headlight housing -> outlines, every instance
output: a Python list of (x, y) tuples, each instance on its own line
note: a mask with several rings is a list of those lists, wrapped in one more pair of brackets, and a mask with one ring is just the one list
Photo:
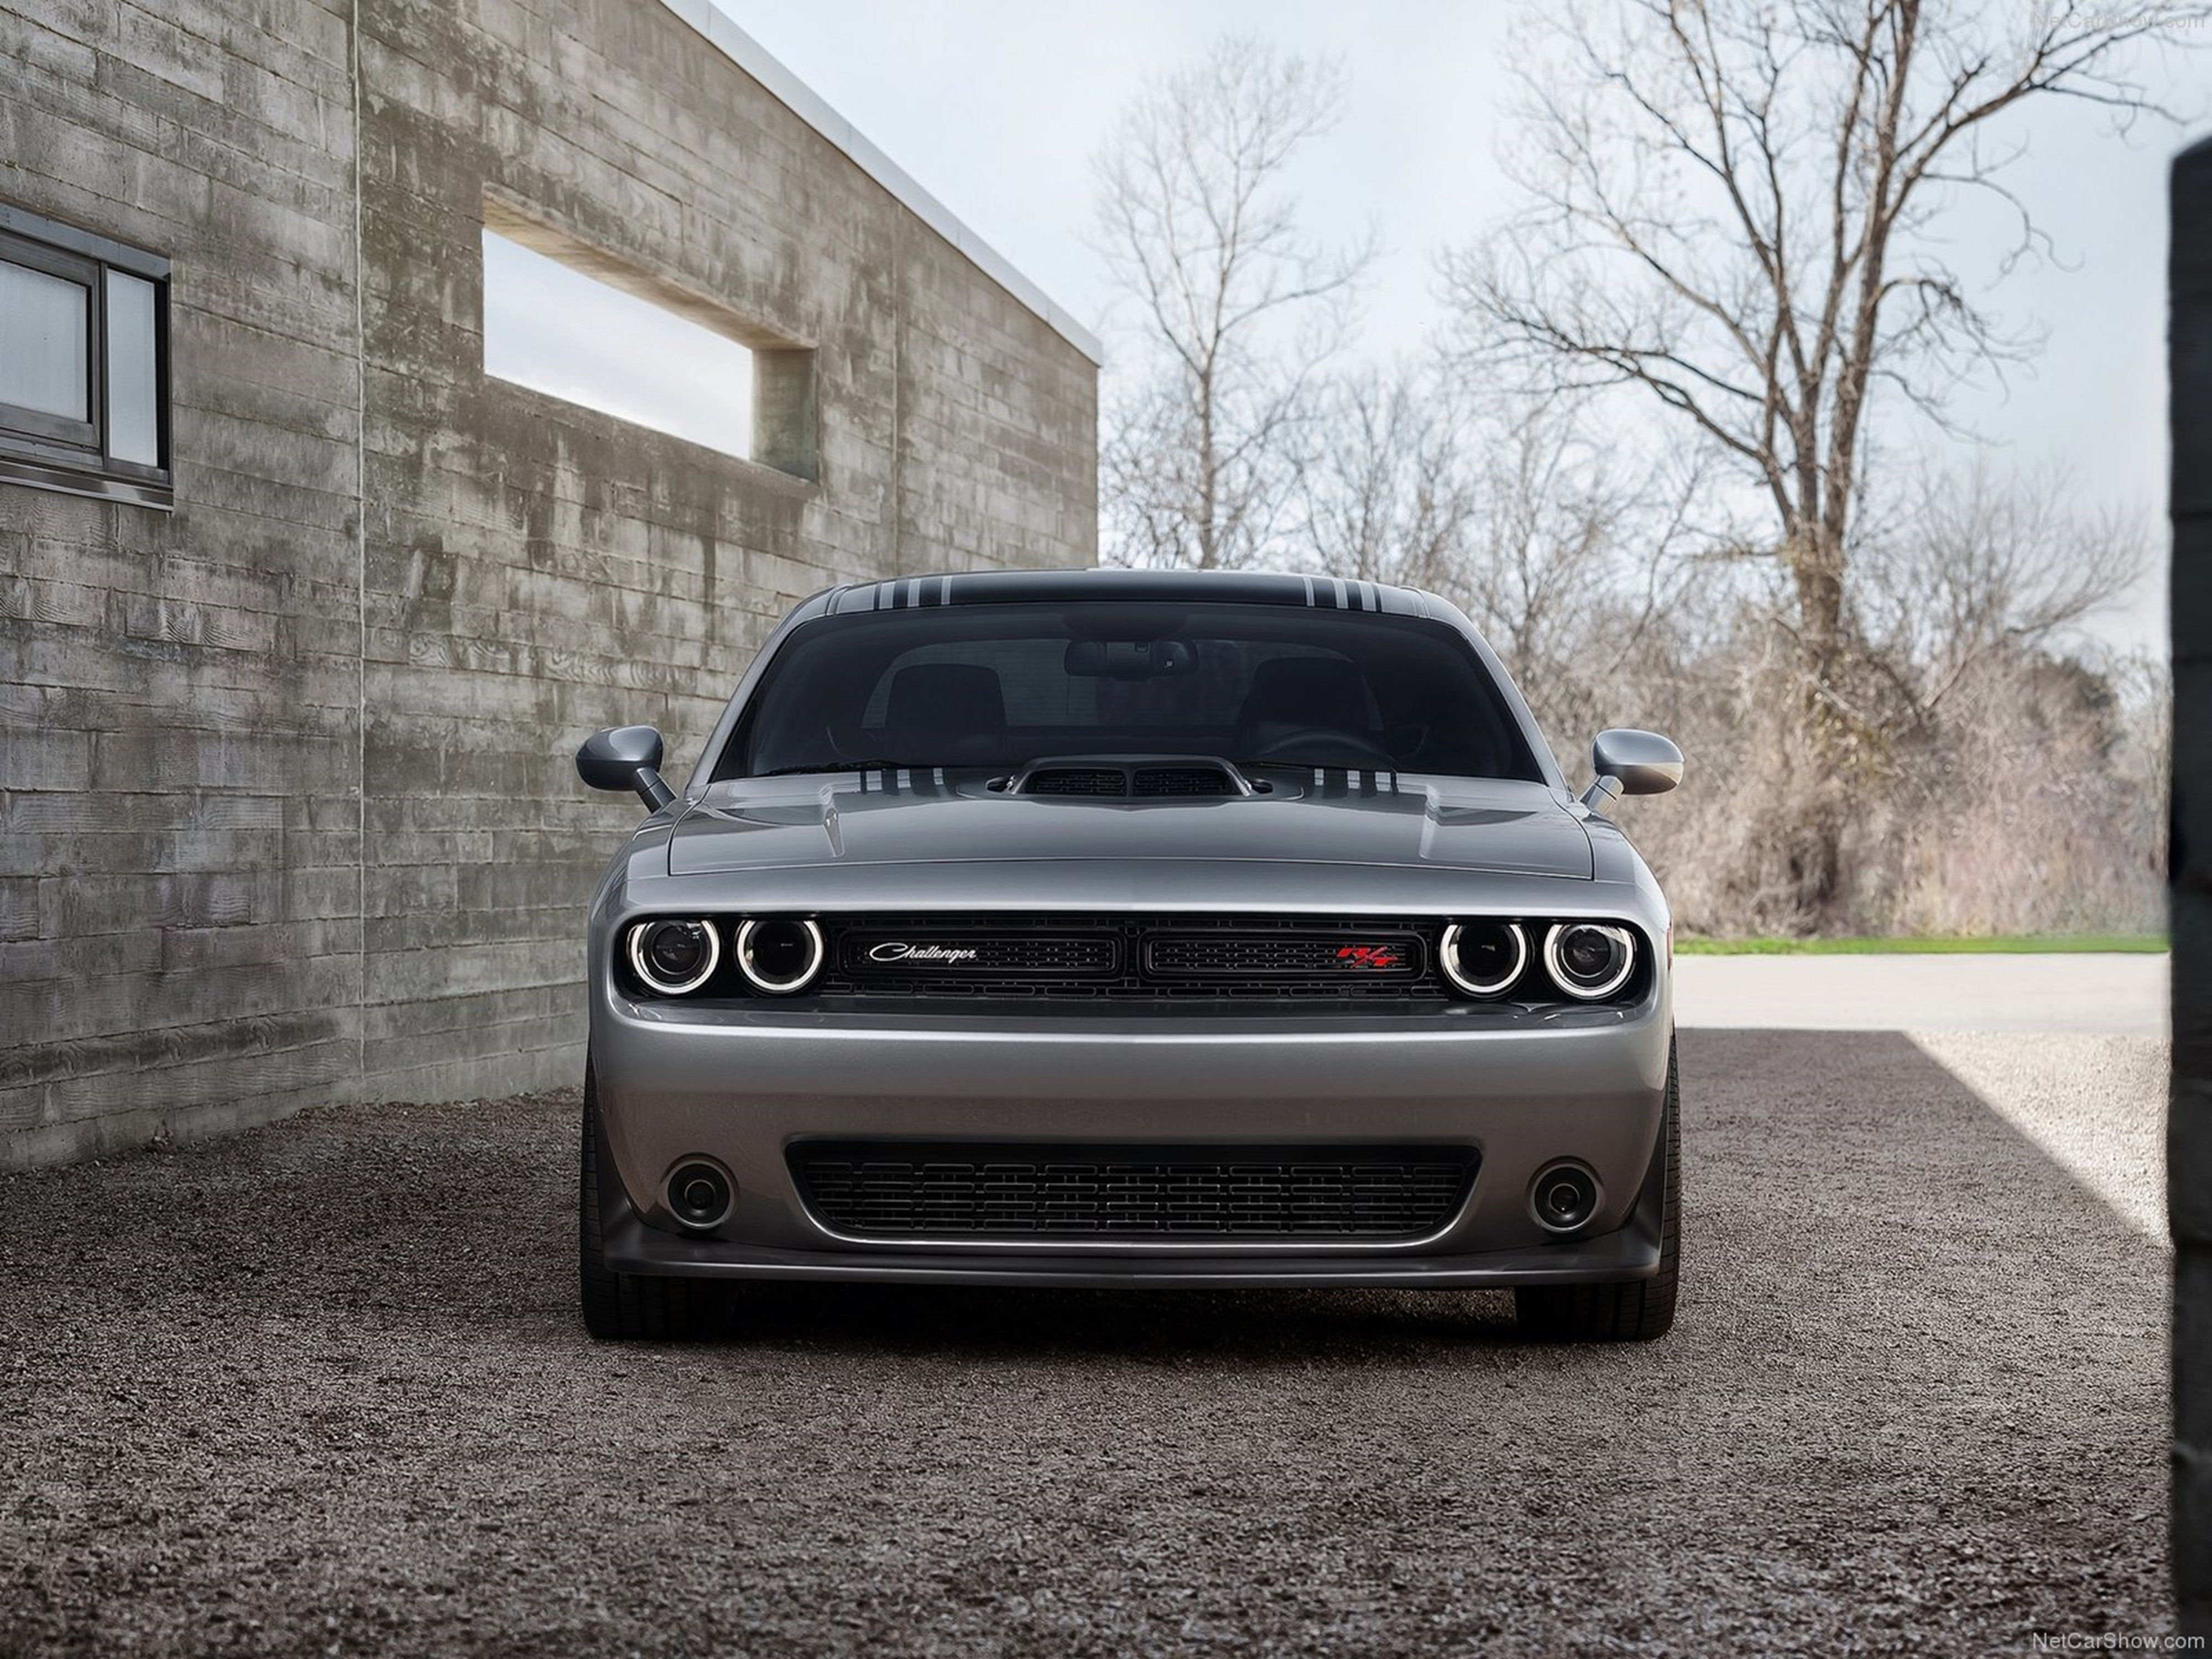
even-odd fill
[(739, 925), (734, 945), (739, 969), (753, 989), (771, 995), (792, 994), (805, 989), (820, 971), (826, 953), (822, 928), (813, 920), (750, 919)]
[(1627, 982), (1637, 964), (1636, 936), (1626, 927), (1603, 922), (1576, 921), (1554, 924), (1545, 934), (1544, 961), (1547, 973), (1562, 993), (1580, 1000), (1599, 1000), (1615, 994)]
[(1445, 928), (1440, 944), (1440, 965), (1449, 983), (1463, 994), (1479, 999), (1500, 996), (1519, 980), (1530, 958), (1527, 933), (1518, 922), (1488, 918), (1453, 923)]
[(636, 922), (629, 930), (627, 951), (630, 968), (641, 983), (663, 995), (684, 995), (696, 990), (710, 980), (720, 963), (721, 949), (719, 930), (710, 920), (659, 918)]

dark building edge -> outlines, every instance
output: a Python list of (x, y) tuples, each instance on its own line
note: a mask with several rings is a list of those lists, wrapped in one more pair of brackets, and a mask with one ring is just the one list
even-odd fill
[(2212, 140), (2183, 152), (2172, 179), (2170, 358), (2172, 390), (2173, 552), (2171, 594), (2175, 708), (2171, 805), (2172, 1078), (2169, 1131), (2168, 1185), (2174, 1253), (2173, 1346), (2172, 1566), (2179, 1629), (2189, 1636), (2212, 1637)]

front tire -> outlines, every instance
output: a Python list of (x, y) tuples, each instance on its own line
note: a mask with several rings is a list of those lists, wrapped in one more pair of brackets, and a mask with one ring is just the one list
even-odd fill
[(593, 1070), (587, 1065), (584, 1090), (579, 1188), (580, 1293), (585, 1328), (594, 1339), (685, 1340), (709, 1334), (716, 1307), (705, 1281), (626, 1274), (610, 1268), (605, 1261), (600, 1171), (607, 1164), (601, 1133)]
[(1555, 1341), (1639, 1341), (1657, 1339), (1672, 1328), (1677, 1304), (1680, 1243), (1680, 1106), (1675, 1053), (1671, 1042), (1661, 1147), (1663, 1164), (1660, 1184), (1662, 1199), (1661, 1256), (1657, 1272), (1650, 1279), (1614, 1283), (1517, 1288), (1514, 1292), (1517, 1322), (1525, 1334)]

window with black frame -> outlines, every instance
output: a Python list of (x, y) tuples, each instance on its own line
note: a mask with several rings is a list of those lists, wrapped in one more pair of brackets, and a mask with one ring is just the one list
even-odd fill
[(166, 507), (172, 501), (168, 421), (167, 309), (169, 262), (162, 257), (0, 204), (0, 480)]

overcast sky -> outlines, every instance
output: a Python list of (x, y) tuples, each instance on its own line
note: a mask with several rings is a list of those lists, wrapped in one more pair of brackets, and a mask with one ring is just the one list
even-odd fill
[[(1296, 184), (1315, 234), (1348, 240), (1378, 221), (1387, 249), (1368, 290), (1363, 348), (1378, 356), (1416, 349), (1436, 325), (1435, 252), (1472, 237), (1511, 202), (1493, 161), (1500, 110), (1512, 93), (1503, 60), (1516, 0), (1115, 0), (1079, 7), (1012, 0), (718, 0), (726, 12), (961, 218), (1075, 315), (1101, 324), (1110, 298), (1084, 238), (1091, 210), (1090, 159), (1123, 102), (1146, 76), (1189, 60), (1222, 32), (1256, 33), (1290, 52), (1340, 54), (1352, 76), (1351, 103), (1340, 128), (1313, 148)], [(1999, 459), (2033, 467), (2068, 465), (2097, 498), (2163, 512), (2166, 491), (2163, 338), (2164, 192), (2167, 159), (2185, 138), (2212, 131), (2212, 53), (2168, 52), (2138, 66), (2193, 115), (2185, 131), (2148, 121), (2130, 139), (2111, 136), (2103, 112), (2048, 100), (2023, 125), (2032, 148), (2009, 181), (2055, 236), (2064, 261), (2015, 272), (1996, 301), (2008, 321), (2040, 320), (2050, 340), (2034, 370), (1960, 411), (2002, 447)], [(2129, 644), (2164, 641), (2163, 567), (2100, 631)], [(1954, 262), (1963, 270), (1987, 270), (2001, 244), (2002, 221), (1986, 217), (1971, 226)]]

